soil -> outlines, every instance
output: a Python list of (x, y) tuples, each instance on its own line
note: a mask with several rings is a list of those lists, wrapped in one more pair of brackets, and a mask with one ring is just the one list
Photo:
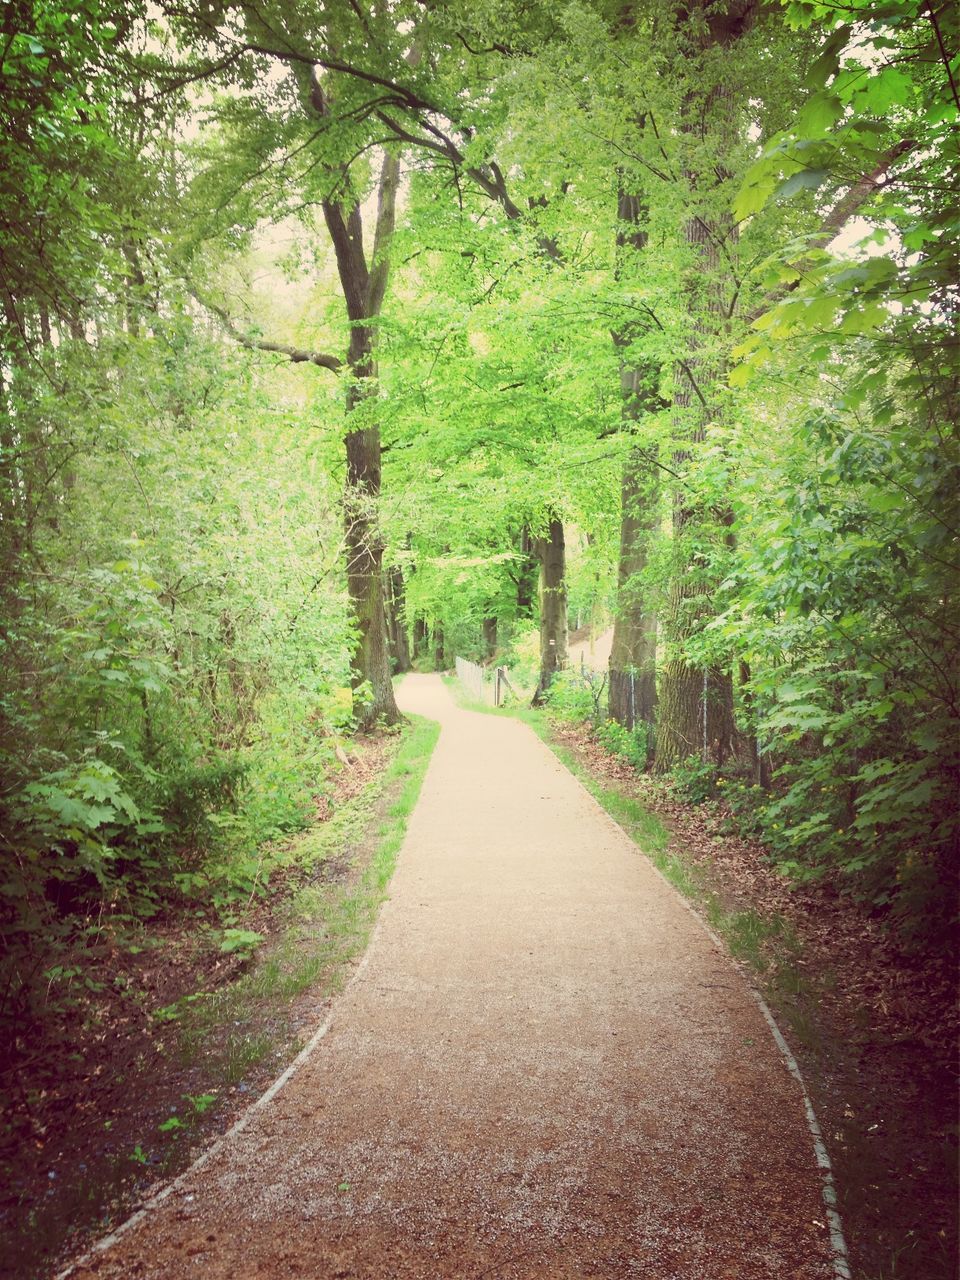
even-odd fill
[(694, 862), (707, 888), (719, 896), (727, 910), (751, 910), (767, 921), (782, 919), (788, 928), (762, 949), (760, 982), (800, 1061), (836, 1172), (841, 1212), (856, 1280), (955, 1280), (958, 1270), (957, 982), (953, 960), (905, 952), (881, 921), (830, 883), (794, 887), (773, 869), (762, 846), (731, 833), (731, 814), (721, 800), (694, 807), (680, 801), (668, 784), (643, 775), (606, 752), (586, 728), (556, 724), (552, 733), (593, 777), (624, 794), (635, 796), (669, 826), (672, 847)]
[(800, 1091), (743, 979), (665, 882), (523, 723), (457, 710), (437, 677), (415, 676), (402, 686), (403, 706), (442, 721), (442, 731), (372, 945), (321, 1036), (287, 1083), (122, 1234), (71, 1272), (76, 1279), (289, 1276), (450, 1278), (641, 1277), (659, 1280), (827, 1280), (834, 1274), (818, 1169)]
[[(244, 1027), (210, 1024), (200, 1054), (187, 1052), (180, 1023), (156, 1015), (184, 997), (227, 991), (247, 966), (243, 958), (219, 953), (214, 921), (183, 906), (149, 922), (141, 951), (134, 953), (109, 918), (104, 919), (98, 945), (77, 956), (88, 994), (33, 1030), (30, 1042), (5, 1045), (0, 1060), (4, 1123), (0, 1132), (0, 1276), (25, 1280), (49, 1275), (59, 1262), (126, 1217), (162, 1181), (186, 1166), (195, 1152), (228, 1129), (240, 1113), (262, 1093), (330, 1008), (330, 990), (343, 980), (334, 972), (322, 972), (313, 986), (292, 1000), (270, 997), (244, 1006)], [(352, 800), (383, 771), (397, 739), (358, 738), (344, 767), (331, 779), (328, 794), (317, 798), (315, 820), (319, 825)], [(248, 907), (240, 923), (268, 939), (259, 955), (267, 955), (285, 922), (285, 905), (303, 877), (294, 867)], [(362, 839), (316, 866), (311, 877), (326, 884), (346, 884), (360, 875), (375, 846), (373, 839)], [(370, 820), (371, 834), (390, 798), (386, 795)], [(177, 1116), (182, 1125), (162, 1133), (157, 1126)], [(189, 1099), (214, 1099), (198, 1112)]]

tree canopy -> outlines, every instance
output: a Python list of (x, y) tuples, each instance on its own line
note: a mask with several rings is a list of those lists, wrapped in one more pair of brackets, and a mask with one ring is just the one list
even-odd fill
[(97, 906), (146, 915), (179, 895), (223, 910), (261, 883), (263, 841), (300, 823), (344, 732), (397, 720), (390, 674), (408, 663), (500, 658), (541, 622), (540, 692), (562, 688), (568, 613), (614, 621), (609, 712), (653, 769), (718, 768), (743, 788), (771, 858), (792, 877), (833, 876), (919, 945), (940, 945), (952, 924), (958, 857), (958, 688), (957, 29), (951, 6), (912, 0), (758, 3), (460, 2), (70, 4), (21, 0), (3, 11), (3, 177), (0, 183), (0, 539), (3, 555), (0, 709), (6, 878), (0, 886), (6, 1018), (32, 1008), (58, 945), (72, 945)]

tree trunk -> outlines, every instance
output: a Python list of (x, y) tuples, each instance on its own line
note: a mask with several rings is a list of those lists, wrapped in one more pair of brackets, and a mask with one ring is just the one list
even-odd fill
[(410, 654), (405, 615), (405, 597), (402, 570), (397, 566), (393, 566), (386, 578), (388, 594), (386, 611), (389, 646), (394, 668), (399, 673), (411, 670)]
[(127, 333), (134, 337), (140, 337), (140, 320), (146, 294), (146, 283), (136, 246), (132, 238), (125, 236), (122, 242), (122, 251), (126, 264), (126, 272), (124, 285), (125, 320)]
[(498, 621), (496, 617), (484, 618), (482, 625), (485, 653), (487, 659), (492, 660), (495, 656), (497, 648), (498, 638)]
[(400, 718), (393, 691), (383, 589), (382, 561), (383, 549), (378, 520), (378, 500), (380, 489), (380, 443), (378, 427), (349, 431), (346, 436), (347, 471), (343, 502), (348, 591), (357, 632), (357, 639), (353, 657), (353, 687), (356, 692), (354, 713), (361, 728), (368, 729), (381, 717), (388, 723), (396, 723)]
[(771, 783), (770, 761), (767, 753), (762, 751), (757, 733), (755, 702), (750, 686), (751, 672), (748, 662), (740, 659), (739, 666), (740, 696), (746, 722), (746, 728), (752, 781), (768, 791)]
[[(381, 460), (380, 432), (369, 402), (378, 396), (377, 366), (374, 354), (375, 332), (369, 322), (379, 316), (386, 288), (388, 264), (387, 250), (394, 223), (399, 169), (398, 157), (386, 154), (381, 171), (372, 268), (368, 269), (363, 247), (363, 229), (359, 204), (347, 210), (340, 202), (322, 201), (324, 216), (332, 240), (351, 329), (348, 359), (351, 382), (347, 397), (346, 447), (347, 467), (343, 503), (348, 590), (357, 634), (353, 660), (354, 713), (360, 728), (371, 728), (379, 719), (392, 724), (402, 719), (393, 692), (385, 610), (382, 566), (383, 546), (379, 523)], [(314, 104), (323, 109), (319, 92)], [(364, 423), (353, 428), (352, 421)]]
[(564, 668), (567, 662), (567, 601), (565, 577), (565, 549), (563, 523), (558, 519), (552, 518), (549, 523), (548, 537), (533, 540), (540, 566), (540, 676), (532, 705), (541, 705), (556, 673)]
[(518, 619), (530, 619), (533, 615), (533, 604), (539, 566), (537, 560), (535, 546), (528, 527), (524, 524), (520, 534), (520, 541), (518, 570), (516, 578), (516, 615)]
[(657, 704), (655, 667), (656, 661), (657, 619), (649, 604), (642, 576), (647, 567), (650, 542), (655, 533), (656, 479), (644, 457), (634, 448), (625, 462), (622, 486), (621, 536), (619, 557), (617, 606), (609, 667), (608, 707), (610, 718), (632, 730), (639, 721), (654, 726)]
[(414, 618), (413, 629), (413, 658), (416, 660), (422, 657), (427, 653), (429, 642), (429, 634), (426, 621), (421, 617)]
[[(674, 499), (673, 526), (678, 558), (663, 620), (668, 659), (662, 672), (655, 769), (666, 773), (692, 754), (721, 763), (732, 751), (733, 727), (731, 670), (692, 668), (685, 655), (686, 642), (709, 620), (716, 583), (702, 545), (729, 535), (730, 512), (708, 511), (689, 488), (679, 488)], [(678, 359), (674, 405), (677, 412), (680, 442), (673, 457), (674, 470), (683, 473), (694, 450), (705, 442), (707, 424), (720, 416), (718, 391), (725, 371), (732, 303), (728, 306), (725, 291), (732, 290), (731, 269), (738, 237), (725, 188), (731, 173), (712, 164), (705, 172), (686, 171), (689, 186), (688, 215), (682, 232), (690, 253), (685, 284), (688, 312), (688, 335), (685, 349)], [(692, 77), (686, 99), (684, 130), (695, 142), (694, 151), (720, 158), (721, 162), (737, 139), (732, 85), (725, 80), (699, 83)], [(705, 19), (695, 38), (700, 47), (690, 50), (689, 73), (696, 78), (703, 54), (704, 76), (715, 62), (715, 49), (735, 44), (752, 22), (755, 7), (747, 0), (721, 7), (699, 2)], [(687, 23), (690, 15), (685, 8), (677, 19)]]
[[(12, 560), (19, 551), (21, 530), (18, 518), (18, 507), (22, 492), (16, 438), (12, 425), (3, 367), (7, 362), (7, 353), (0, 348), (0, 354), (3, 358), (0, 368), (0, 542), (6, 557)], [(0, 580), (5, 580), (8, 575), (4, 574)]]
[(435, 622), (433, 630), (434, 656), (435, 670), (441, 671), (446, 669), (445, 656), (445, 640), (443, 626), (441, 622)]
[[(621, 489), (621, 527), (616, 614), (609, 667), (608, 715), (631, 731), (639, 721), (653, 727), (656, 711), (656, 667), (657, 621), (642, 576), (647, 567), (651, 543), (658, 528), (658, 473), (638, 445), (633, 446), (625, 461)], [(624, 356), (634, 333), (620, 330), (613, 334), (614, 344), (621, 351), (620, 368), (621, 414), (624, 426), (635, 430), (646, 416), (662, 407), (658, 389), (659, 365), (652, 362), (642, 367)], [(640, 200), (621, 189), (618, 196), (617, 279), (630, 264), (627, 255), (644, 251), (647, 243), (646, 210)]]

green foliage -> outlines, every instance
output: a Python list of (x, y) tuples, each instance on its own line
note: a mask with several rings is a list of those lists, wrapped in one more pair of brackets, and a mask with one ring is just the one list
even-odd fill
[[(521, 684), (537, 608), (530, 542), (553, 511), (567, 526), (570, 606), (585, 618), (613, 605), (623, 459), (637, 449), (659, 482), (641, 516), (652, 533), (642, 592), (660, 611), (667, 664), (742, 672), (737, 707), (743, 738), (757, 738), (775, 775), (770, 797), (688, 762), (677, 776), (691, 798), (727, 792), (736, 818), (794, 875), (829, 874), (910, 930), (945, 931), (957, 865), (957, 502), (955, 280), (955, 71), (946, 64), (936, 8), (904, 0), (764, 7), (736, 38), (692, 13), (680, 24), (642, 7), (628, 24), (602, 4), (464, 5), (369, 12), (365, 28), (352, 9), (244, 11), (249, 49), (189, 5), (163, 21), (132, 5), (119, 15), (87, 0), (67, 12), (40, 1), (19, 6), (4, 48), (2, 387), (0, 391), (0, 753), (4, 874), (0, 887), (3, 1017), (38, 1011), (49, 991), (66, 990), (91, 919), (153, 914), (186, 900), (232, 929), (235, 906), (262, 891), (284, 858), (278, 842), (306, 822), (349, 722), (350, 648), (338, 515), (345, 385), (284, 348), (344, 350), (350, 335), (319, 210), (334, 180), (359, 201), (372, 193), (384, 120), (370, 108), (371, 80), (327, 71), (339, 110), (324, 130), (311, 117), (302, 68), (328, 39), (342, 62), (406, 87), (396, 104), (409, 180), (393, 245), (394, 282), (376, 327), (379, 393), (362, 399), (363, 421), (382, 435), (385, 555), (405, 576), (407, 614), (464, 656), (483, 657), (482, 624), (496, 618), (500, 651), (515, 643)], [(654, 744), (602, 721), (599, 687), (570, 671), (553, 683), (552, 710), (594, 724), (607, 747), (642, 768)], [(234, 334), (283, 338), (255, 355), (213, 331), (194, 297), (207, 288), (237, 312)], [(207, 57), (202, 119), (187, 84)], [(624, 372), (642, 373), (641, 404), (624, 402)], [(407, 56), (413, 30), (429, 50), (415, 66)], [(434, 169), (439, 127), (453, 148)], [(627, 227), (620, 206), (627, 195), (641, 212)], [(703, 253), (696, 220), (718, 252)]]
[(639, 770), (646, 768), (651, 755), (651, 735), (649, 726), (640, 721), (630, 730), (615, 721), (607, 719), (596, 725), (596, 737), (608, 752), (625, 760)]
[(563, 719), (577, 723), (596, 720), (600, 713), (599, 703), (601, 692), (594, 679), (585, 676), (575, 669), (569, 669), (556, 674), (547, 692), (546, 702), (552, 713)]
[(228, 928), (223, 931), (223, 936), (219, 949), (222, 953), (239, 955), (243, 959), (249, 959), (257, 948), (263, 941), (263, 935), (252, 930), (239, 928)]
[[(776, 769), (773, 794), (750, 819), (785, 870), (799, 877), (827, 875), (889, 917), (909, 943), (942, 945), (952, 929), (960, 864), (957, 596), (960, 456), (957, 451), (958, 381), (952, 295), (955, 277), (957, 171), (950, 140), (960, 107), (942, 43), (947, 11), (902, 0), (883, 5), (858, 1), (842, 6), (790, 3), (789, 22), (820, 34), (820, 49), (806, 74), (807, 103), (787, 128), (768, 138), (737, 199), (739, 216), (783, 217), (772, 202), (800, 204), (803, 188), (818, 188), (821, 214), (804, 217), (808, 230), (777, 245), (760, 271), (768, 293), (733, 378), (759, 406), (779, 401), (786, 411), (762, 410), (784, 433), (776, 449), (738, 440), (733, 449), (746, 477), (740, 498), (741, 538), (725, 586), (728, 608), (712, 629), (720, 642), (734, 645), (750, 662), (751, 720)], [(845, 204), (862, 218), (857, 243), (830, 242), (847, 224)]]
[(716, 798), (719, 793), (718, 786), (720, 781), (717, 768), (712, 762), (702, 760), (697, 756), (690, 756), (678, 767), (673, 771), (671, 777), (678, 794), (689, 803), (697, 805)]
[[(244, 381), (241, 370), (212, 366), (206, 343), (177, 330), (178, 375), (205, 386), (205, 406), (171, 412), (166, 401), (167, 358), (154, 338), (124, 345), (121, 375), (107, 400), (97, 352), (71, 354), (75, 387), (98, 392), (88, 404), (49, 398), (42, 382), (21, 371), (16, 412), (25, 423), (42, 414), (45, 433), (19, 483), (37, 494), (40, 519), (19, 512), (0, 528), (10, 572), (3, 585), (4, 627), (0, 636), (0, 766), (5, 774), (3, 840), (13, 867), (0, 884), (4, 1019), (39, 1015), (52, 996), (39, 976), (83, 946), (84, 921), (93, 915), (108, 923), (132, 911), (146, 919), (185, 896), (228, 915), (236, 902), (266, 888), (277, 855), (260, 855), (258, 845), (304, 826), (335, 754), (334, 741), (344, 722), (340, 691), (347, 682), (347, 625), (341, 589), (313, 589), (327, 578), (318, 532), (317, 494), (302, 492), (297, 471), (307, 467), (312, 435), (305, 429), (278, 440), (264, 401), (265, 384)], [(235, 413), (245, 413), (249, 432), (241, 441), (235, 432)]]

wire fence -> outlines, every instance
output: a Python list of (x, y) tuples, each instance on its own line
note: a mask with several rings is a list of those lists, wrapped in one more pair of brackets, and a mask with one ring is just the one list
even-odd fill
[(484, 672), (482, 667), (477, 664), (458, 656), (455, 660), (457, 677), (464, 688), (476, 701), (484, 702)]
[(506, 667), (498, 667), (488, 670), (477, 664), (458, 656), (455, 660), (456, 674), (462, 686), (475, 701), (488, 703), (498, 707), (502, 705), (508, 690), (516, 697), (520, 696), (510, 683)]

